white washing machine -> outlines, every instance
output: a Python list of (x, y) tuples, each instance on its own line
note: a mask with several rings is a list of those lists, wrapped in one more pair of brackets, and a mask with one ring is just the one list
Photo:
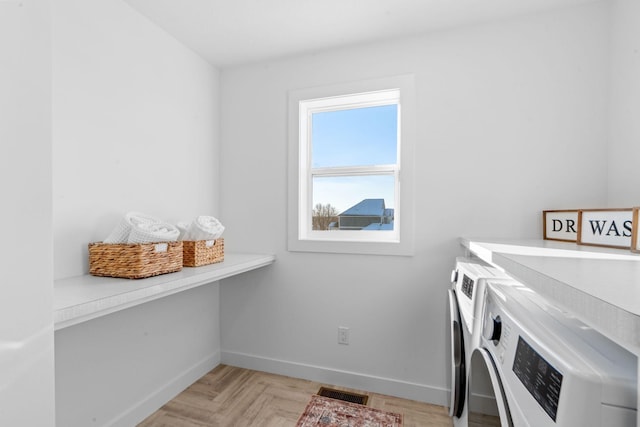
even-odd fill
[[(637, 358), (633, 355), (571, 316), (550, 305), (547, 301), (525, 286), (493, 282), (488, 280), (482, 320), (482, 334), (479, 346), (472, 351), (468, 387), (472, 388), (477, 372), (485, 371), (491, 383), (500, 426), (533, 427), (636, 426), (637, 388)], [(469, 402), (470, 418), (474, 416), (474, 402)]]
[[(449, 292), (451, 355), (451, 392), (449, 410), (449, 414), (452, 418), (455, 427), (468, 427), (468, 375), (472, 351), (480, 344), (482, 309), (484, 304), (485, 284), (487, 279), (504, 282), (512, 281), (505, 273), (476, 259), (462, 258), (457, 258), (455, 268), (452, 273), (452, 288)], [(491, 406), (484, 405), (478, 410), (491, 412)], [(489, 387), (489, 380), (475, 383), (486, 384), (485, 388)], [(475, 392), (486, 395), (481, 387)]]

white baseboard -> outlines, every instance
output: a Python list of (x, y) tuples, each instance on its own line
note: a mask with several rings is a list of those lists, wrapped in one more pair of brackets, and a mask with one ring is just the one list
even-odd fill
[(116, 427), (130, 427), (136, 425), (153, 413), (185, 389), (191, 385), (211, 370), (220, 364), (220, 352), (218, 351), (203, 359), (184, 371), (172, 378), (167, 380), (165, 385), (156, 390), (152, 390), (147, 397), (133, 404), (129, 409), (113, 419), (104, 425)]
[(222, 351), (221, 358), (221, 363), (228, 365), (314, 381), (326, 384), (346, 387), (439, 405), (448, 406), (449, 390), (421, 384), (358, 373), (338, 370), (322, 367), (263, 357), (233, 352)]

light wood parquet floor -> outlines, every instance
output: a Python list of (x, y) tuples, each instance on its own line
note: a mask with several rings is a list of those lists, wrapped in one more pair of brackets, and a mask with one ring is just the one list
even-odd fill
[(141, 423), (138, 427), (288, 427), (294, 427), (310, 399), (311, 395), (316, 394), (321, 386), (369, 395), (367, 406), (391, 412), (402, 413), (404, 420), (404, 427), (451, 427), (452, 423), (445, 408), (440, 406), (325, 384), (223, 365), (219, 365)]

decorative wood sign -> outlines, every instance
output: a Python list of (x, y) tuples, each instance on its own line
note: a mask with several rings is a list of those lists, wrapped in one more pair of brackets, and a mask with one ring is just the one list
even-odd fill
[(640, 253), (640, 224), (638, 223), (639, 219), (639, 215), (640, 207), (634, 207), (632, 216), (633, 220), (632, 234), (631, 251), (636, 253)]
[(633, 209), (629, 208), (622, 209), (591, 209), (579, 211), (578, 226), (578, 244), (585, 245), (608, 247), (630, 249), (631, 244), (633, 217)]
[(544, 239), (571, 242), (577, 242), (578, 228), (578, 210), (545, 210), (543, 213), (543, 223)]

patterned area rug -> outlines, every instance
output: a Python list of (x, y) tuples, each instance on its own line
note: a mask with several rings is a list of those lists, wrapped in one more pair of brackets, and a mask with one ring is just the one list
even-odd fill
[(297, 423), (295, 427), (402, 427), (402, 415), (383, 411), (361, 405), (323, 397), (321, 396), (313, 395), (309, 403)]

